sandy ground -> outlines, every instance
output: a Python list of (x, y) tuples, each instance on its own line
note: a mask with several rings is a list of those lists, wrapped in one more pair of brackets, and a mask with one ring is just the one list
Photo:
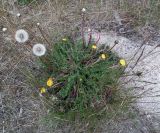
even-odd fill
[[(153, 45), (152, 43), (137, 43), (128, 39), (124, 37), (118, 36), (116, 34), (110, 33), (100, 33), (100, 38), (99, 43), (108, 45), (112, 47), (114, 44), (114, 40), (118, 40), (119, 44), (114, 47), (113, 50), (114, 51), (122, 58), (126, 59), (128, 66), (126, 70), (126, 73), (132, 75), (130, 76), (125, 77), (126, 87), (133, 88), (133, 91), (135, 95), (139, 97), (137, 100), (136, 106), (141, 110), (145, 111), (146, 113), (151, 114), (155, 116), (160, 118), (159, 114), (160, 110), (160, 59), (160, 49), (158, 41)], [(137, 72), (142, 72), (142, 76), (133, 76), (134, 72), (135, 74)], [(92, 35), (96, 41), (97, 35), (97, 34)]]

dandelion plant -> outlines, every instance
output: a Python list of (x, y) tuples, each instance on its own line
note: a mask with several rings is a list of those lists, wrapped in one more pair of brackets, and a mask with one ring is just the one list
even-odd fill
[[(46, 101), (51, 101), (52, 105), (48, 107), (50, 111), (59, 117), (65, 118), (71, 116), (73, 117), (74, 113), (74, 118), (78, 116), (83, 118), (86, 111), (90, 112), (87, 117), (94, 112), (99, 111), (106, 107), (106, 105), (121, 103), (123, 99), (118, 94), (117, 96), (118, 90), (119, 78), (122, 76), (126, 63), (124, 59), (121, 59), (112, 52), (111, 52), (109, 47), (99, 46), (95, 43), (91, 43), (87, 46), (83, 47), (83, 41), (77, 41), (75, 42), (68, 38), (63, 38), (63, 39), (54, 44), (51, 49), (48, 49), (47, 53), (45, 53), (46, 49), (39, 44), (33, 47), (33, 53), (39, 57), (39, 62), (40, 68), (42, 72), (36, 77), (38, 84), (36, 84), (36, 88), (38, 89), (40, 94), (48, 100)], [(42, 49), (39, 52), (39, 48)], [(73, 114), (71, 115), (67, 115), (71, 113)], [(43, 50), (43, 54), (41, 53)]]

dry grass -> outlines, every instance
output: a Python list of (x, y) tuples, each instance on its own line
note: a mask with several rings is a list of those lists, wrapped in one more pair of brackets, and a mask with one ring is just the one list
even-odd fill
[[(26, 79), (23, 74), (24, 73), (23, 69), (26, 65), (30, 67), (30, 69), (36, 67), (35, 60), (31, 52), (31, 46), (38, 42), (45, 43), (50, 47), (49, 42), (53, 42), (66, 35), (71, 35), (75, 38), (80, 36), (81, 22), (81, 10), (84, 6), (87, 11), (85, 19), (86, 21), (86, 31), (88, 27), (90, 27), (98, 31), (113, 31), (121, 35), (127, 35), (135, 33), (140, 34), (144, 26), (152, 25), (159, 24), (159, 0), (152, 0), (156, 3), (150, 3), (146, 0), (142, 0), (138, 2), (134, 0), (122, 0), (118, 1), (114, 0), (101, 1), (97, 0), (60, 0), (54, 0), (38, 1), (34, 0), (34, 2), (26, 6), (20, 6), (13, 0), (1, 0), (0, 5), (0, 28), (6, 27), (9, 29), (5, 33), (0, 30), (0, 115), (1, 127), (0, 129), (3, 133), (8, 132), (26, 133), (45, 132), (55, 132), (59, 133), (65, 130), (65, 132), (79, 132), (79, 129), (83, 129), (82, 132), (85, 132), (85, 127), (82, 128), (80, 124), (76, 129), (67, 125), (62, 128), (49, 129), (46, 125), (46, 127), (39, 123), (42, 116), (46, 114), (45, 107), (41, 101), (41, 99), (34, 95), (37, 90), (32, 88), (26, 84)], [(16, 43), (14, 39), (14, 32), (20, 28), (25, 28), (30, 34), (30, 41), (23, 45)], [(47, 38), (47, 42), (35, 24), (39, 22), (44, 33)], [(21, 17), (17, 18), (16, 13), (21, 13)], [(111, 128), (111, 132), (116, 132)], [(146, 32), (151, 36), (151, 33)], [(116, 17), (118, 11), (119, 15)], [(119, 131), (119, 128), (115, 129)], [(148, 14), (148, 9), (150, 9)]]

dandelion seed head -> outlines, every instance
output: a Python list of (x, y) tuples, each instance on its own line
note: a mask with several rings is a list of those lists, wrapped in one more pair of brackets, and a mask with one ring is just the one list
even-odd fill
[(37, 25), (38, 26), (41, 24), (38, 22)]
[(22, 29), (20, 29), (16, 31), (15, 37), (16, 41), (20, 43), (24, 43), (24, 42), (28, 41), (29, 37), (28, 33), (24, 30)]
[(16, 16), (19, 17), (22, 15), (19, 13), (17, 13)]
[(84, 8), (82, 8), (82, 12), (86, 12), (86, 9)]
[(44, 45), (42, 44), (35, 44), (32, 49), (34, 55), (38, 56), (42, 56), (45, 55), (46, 51), (46, 49)]
[(88, 32), (91, 32), (91, 30), (92, 29), (88, 28)]
[(7, 31), (7, 28), (3, 27), (5, 28), (2, 28), (3, 33), (4, 32)]

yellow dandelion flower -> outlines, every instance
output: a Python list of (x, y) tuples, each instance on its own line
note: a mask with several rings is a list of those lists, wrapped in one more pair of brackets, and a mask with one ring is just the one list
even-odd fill
[(52, 78), (49, 78), (47, 81), (47, 86), (51, 87), (51, 85), (52, 87), (54, 83)]
[(62, 41), (67, 41), (67, 39), (65, 38), (63, 38)]
[(101, 59), (106, 59), (107, 58), (106, 54), (101, 54), (100, 58), (101, 56)]
[(40, 90), (40, 92), (41, 94), (46, 93), (46, 90), (43, 86)]
[(95, 43), (93, 46), (92, 44), (92, 49), (97, 49), (97, 47)]
[(126, 66), (126, 61), (124, 59), (120, 59), (120, 61), (119, 62), (121, 66)]

